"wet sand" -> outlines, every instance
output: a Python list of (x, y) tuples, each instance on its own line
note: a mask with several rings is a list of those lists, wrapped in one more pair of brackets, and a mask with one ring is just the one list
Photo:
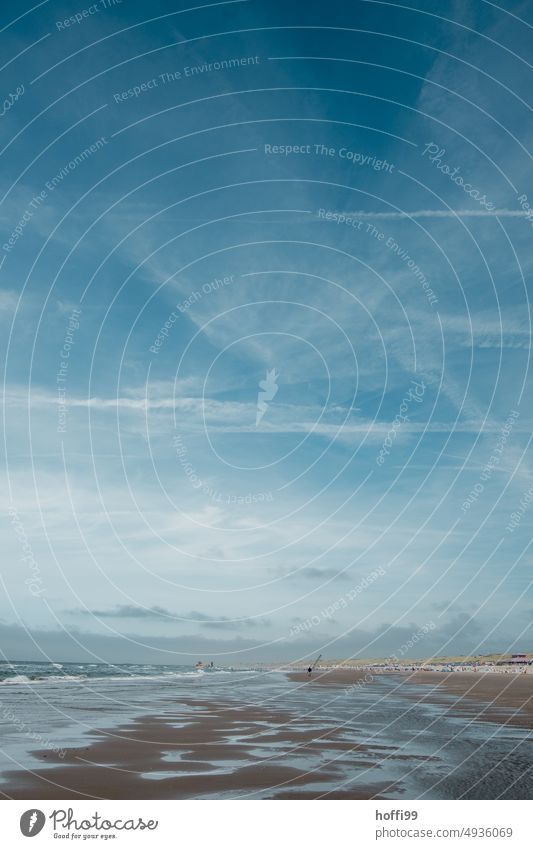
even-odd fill
[(302, 684), (319, 685), (324, 686), (337, 687), (341, 686), (348, 687), (358, 684), (364, 685), (365, 681), (375, 674), (368, 670), (340, 669), (315, 669), (310, 677), (305, 671), (292, 672), (288, 673), (289, 679)]
[[(279, 710), (225, 702), (188, 699), (161, 714), (144, 716), (117, 729), (98, 728), (86, 736), (81, 746), (66, 749), (65, 758), (48, 749), (33, 753), (39, 764), (32, 772), (20, 769), (4, 775), (6, 782), (0, 784), (0, 796), (9, 799), (161, 799), (214, 798), (224, 793), (230, 798), (312, 799), (379, 799), (385, 788), (389, 797), (394, 785), (383, 780), (379, 765), (382, 759), (403, 759), (395, 746), (353, 744), (343, 733), (346, 729), (327, 722), (317, 731), (315, 720)], [(400, 695), (410, 702), (440, 704), (452, 715), (533, 728), (533, 675), (519, 675), (417, 672), (413, 673), (386, 673), (370, 670), (315, 670), (310, 679), (304, 671), (287, 675), (299, 687), (363, 687), (381, 674), (393, 675)], [(346, 766), (354, 777), (353, 787), (346, 788)], [(357, 785), (356, 775), (365, 770), (365, 786)]]
[(454, 673), (418, 672), (408, 676), (407, 683), (423, 684), (433, 687), (429, 694), (418, 700), (434, 702), (442, 691), (456, 697), (453, 712), (462, 714), (475, 715), (477, 719), (495, 722), (505, 722), (525, 728), (533, 729), (533, 674), (472, 673)]
[[(403, 679), (399, 693), (406, 698), (420, 702), (447, 705), (453, 713), (491, 722), (504, 722), (533, 730), (533, 674), (415, 672), (411, 673), (383, 672), (377, 670), (327, 669), (316, 669), (310, 677), (304, 672), (289, 673), (289, 679), (303, 684), (336, 687), (364, 686), (365, 682), (381, 675), (394, 675), (399, 681)], [(430, 686), (430, 690), (425, 694), (410, 692), (412, 684)], [(445, 695), (456, 697), (452, 705)]]
[[(298, 756), (327, 751), (329, 760), (339, 756), (350, 758), (355, 769), (376, 768), (375, 751), (344, 741), (334, 728), (320, 732), (301, 729), (301, 717), (293, 717), (288, 713), (190, 700), (186, 706), (195, 708), (195, 712), (170, 712), (162, 716), (145, 717), (119, 729), (94, 731), (84, 747), (67, 749), (64, 758), (48, 750), (35, 753), (47, 768), (12, 772), (6, 775), (8, 783), (0, 785), (3, 798), (28, 799), (77, 799), (90, 798), (113, 799), (183, 799), (229, 793), (232, 798), (265, 796), (280, 799), (312, 799), (321, 796), (325, 798), (362, 799), (379, 798), (380, 785), (338, 791), (321, 789), (314, 792), (311, 785), (328, 781), (341, 783), (341, 777), (332, 763), (319, 771), (310, 772), (291, 766), (291, 755), (296, 748)], [(252, 750), (286, 743), (287, 766), (270, 763), (268, 757), (255, 757)], [(245, 735), (245, 742), (236, 741), (234, 737)], [(266, 730), (275, 731), (262, 738)], [(163, 754), (174, 759), (164, 761)]]

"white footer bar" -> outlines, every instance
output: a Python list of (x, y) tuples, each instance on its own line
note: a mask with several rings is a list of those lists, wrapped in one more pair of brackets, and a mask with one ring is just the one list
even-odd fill
[[(532, 803), (525, 801), (330, 801), (206, 800), (168, 801), (141, 800), (131, 801), (6, 801), (0, 802), (2, 845), (8, 847), (28, 846), (93, 845), (202, 849), (217, 849), (220, 845), (234, 849), (348, 849), (366, 849), (370, 847), (407, 847), (414, 849), (464, 847), (524, 849), (533, 847)], [(35, 844), (27, 843), (34, 836)]]

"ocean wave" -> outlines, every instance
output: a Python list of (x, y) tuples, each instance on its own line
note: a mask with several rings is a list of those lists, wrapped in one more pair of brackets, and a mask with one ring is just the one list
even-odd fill
[(25, 675), (15, 675), (15, 676), (4, 678), (0, 683), (1, 685), (12, 684), (26, 684), (31, 683), (31, 679)]
[(64, 680), (75, 681), (88, 680), (87, 676), (77, 675), (49, 675), (45, 676), (31, 675), (14, 675), (16, 676), (7, 677), (0, 681), (0, 686), (13, 685), (29, 685), (52, 682), (66, 681)]
[(199, 670), (188, 672), (164, 672), (154, 675), (145, 675), (141, 674), (135, 675), (126, 674), (120, 675), (94, 676), (88, 679), (91, 681), (121, 681), (125, 682), (134, 681), (167, 681), (170, 679), (195, 678), (199, 678), (206, 674), (203, 670)]
[(193, 681), (212, 676), (250, 675), (251, 670), (232, 670), (217, 668), (194, 669), (180, 668), (159, 668), (155, 665), (131, 665), (125, 668), (112, 665), (106, 666), (102, 664), (70, 664), (50, 663), (47, 668), (37, 664), (13, 664), (8, 667), (10, 674), (0, 668), (0, 686), (44, 684), (48, 682), (52, 684), (75, 682), (138, 682), (142, 681), (168, 683), (176, 680)]

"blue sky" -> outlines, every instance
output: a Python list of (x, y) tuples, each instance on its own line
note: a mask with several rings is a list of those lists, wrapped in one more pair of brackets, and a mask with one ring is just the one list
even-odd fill
[(192, 661), (202, 657), (235, 662), (303, 658), (321, 651), (328, 657), (391, 655), (422, 627), (432, 625), (410, 652), (413, 656), (530, 649), (532, 428), (530, 359), (531, 189), (531, 9), (527, 3), (449, 2), (260, 3), (256, 0), (198, 5), (124, 2), (22, 5), (2, 11), (3, 69), (0, 308), (5, 401), (3, 486), (1, 648), (8, 658)]

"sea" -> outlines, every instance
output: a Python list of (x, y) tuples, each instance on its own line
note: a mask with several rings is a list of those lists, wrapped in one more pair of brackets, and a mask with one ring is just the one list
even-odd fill
[[(460, 716), (453, 708), (454, 697), (439, 694), (438, 704), (418, 701), (429, 690), (429, 686), (409, 684), (409, 699), (398, 675), (373, 676), (363, 687), (307, 686), (307, 682), (294, 682), (284, 669), (218, 667), (197, 669), (192, 666), (129, 664), (0, 662), (0, 789), (7, 796), (15, 770), (54, 769), (35, 754), (46, 749), (60, 755), (69, 748), (91, 743), (93, 729), (114, 729), (142, 716), (171, 714), (177, 704), (187, 704), (187, 700), (263, 708), (267, 719), (257, 723), (253, 736), (238, 735), (243, 719), (236, 710), (234, 731), (227, 740), (244, 748), (245, 758), (210, 765), (213, 769), (231, 772), (248, 764), (289, 766), (314, 779), (307, 789), (315, 794), (356, 791), (378, 786), (381, 799), (530, 799), (533, 794), (533, 755), (530, 731), (507, 722), (503, 711), (501, 722), (477, 721), (481, 705), (463, 699)], [(249, 792), (206, 794), (205, 798), (273, 798), (268, 788)], [(275, 712), (290, 712), (293, 739), (279, 738)], [(313, 733), (322, 744), (311, 749), (298, 743), (298, 735)], [(179, 765), (170, 754), (161, 777), (179, 773)], [(354, 752), (364, 752), (364, 756), (354, 757)]]

